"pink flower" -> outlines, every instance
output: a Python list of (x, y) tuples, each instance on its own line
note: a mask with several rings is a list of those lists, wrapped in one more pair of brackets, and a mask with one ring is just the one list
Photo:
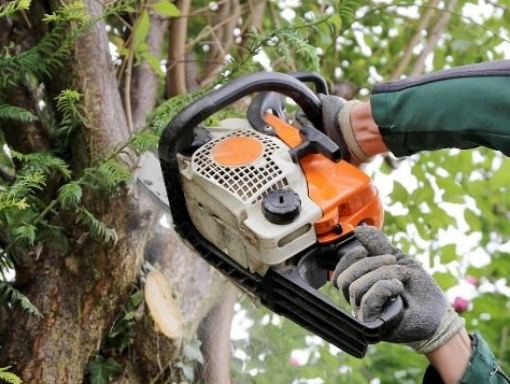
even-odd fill
[(300, 364), (297, 358), (295, 357), (291, 357), (289, 360), (289, 365), (294, 366), (292, 367), (296, 367), (300, 366)]
[(469, 300), (466, 299), (459, 296), (458, 296), (454, 299), (453, 306), (454, 310), (458, 313), (461, 313), (467, 310), (469, 306)]
[(477, 278), (473, 276), (466, 276), (465, 279), (466, 282), (472, 285), (477, 286), (478, 286), (479, 282), (478, 278)]

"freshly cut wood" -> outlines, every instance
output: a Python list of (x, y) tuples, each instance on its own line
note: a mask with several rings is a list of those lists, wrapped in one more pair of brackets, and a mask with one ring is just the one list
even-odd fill
[(147, 274), (144, 290), (145, 305), (144, 310), (145, 312), (132, 328), (133, 346), (136, 354), (135, 359), (140, 362), (139, 367), (143, 368), (140, 373), (143, 381), (149, 382), (156, 377), (161, 377), (169, 374), (168, 369), (170, 365), (182, 349), (183, 339), (183, 319), (178, 301), (174, 297), (172, 286), (166, 277), (160, 271), (154, 270)]
[(181, 340), (183, 335), (182, 328), (183, 322), (179, 306), (172, 294), (172, 289), (168, 280), (161, 272), (154, 270), (147, 274), (144, 292), (145, 299), (148, 310), (157, 330), (170, 339), (176, 339)]

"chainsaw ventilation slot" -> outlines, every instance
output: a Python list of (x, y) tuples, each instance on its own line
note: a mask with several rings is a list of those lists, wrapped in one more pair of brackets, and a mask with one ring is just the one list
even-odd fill
[[(203, 146), (193, 154), (192, 160), (194, 171), (212, 182), (221, 186), (244, 201), (249, 201), (253, 199), (253, 204), (263, 198), (269, 191), (287, 186), (288, 182), (283, 176), (283, 172), (273, 160), (272, 155), (276, 152), (285, 148), (279, 145), (276, 139), (270, 137), (249, 129), (240, 129), (226, 135), (221, 138), (209, 142)], [(263, 145), (264, 149), (262, 157), (254, 163), (248, 165), (232, 167), (220, 165), (213, 160), (212, 151), (216, 144), (229, 137), (248, 137), (257, 139)]]

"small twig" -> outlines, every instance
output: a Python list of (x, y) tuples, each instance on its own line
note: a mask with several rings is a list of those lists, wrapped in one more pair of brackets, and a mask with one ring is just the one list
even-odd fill
[(217, 24), (213, 26), (208, 25), (202, 29), (194, 40), (189, 43), (185, 45), (185, 50), (187, 50), (194, 46), (196, 43), (207, 37), (212, 33), (221, 28), (227, 23), (233, 19), (239, 17), (239, 15), (230, 15), (230, 17), (224, 19), (220, 22)]
[(439, 2), (439, 0), (431, 0), (429, 4), (430, 8), (427, 8), (416, 29), (416, 31), (410, 40), (404, 51), (404, 53), (397, 67), (390, 76), (390, 80), (394, 80), (399, 79), (404, 72), (408, 65), (412, 57), (413, 50), (420, 40), (422, 31), (426, 29), (429, 25), (430, 21), (436, 12), (435, 8)]
[(430, 34), (430, 36), (423, 50), (420, 55), (417, 59), (410, 73), (410, 77), (420, 75), (423, 70), (425, 65), (425, 61), (430, 54), (436, 46), (439, 39), (447, 25), (450, 19), (457, 2), (457, 0), (451, 0), (448, 4), (449, 7), (447, 12), (442, 13), (439, 19)]
[(126, 114), (128, 129), (129, 133), (132, 134), (134, 130), (133, 123), (132, 111), (131, 106), (131, 81), (133, 65), (134, 51), (135, 47), (131, 43), (130, 46), (126, 69), (126, 77), (124, 83), (124, 100), (125, 104)]

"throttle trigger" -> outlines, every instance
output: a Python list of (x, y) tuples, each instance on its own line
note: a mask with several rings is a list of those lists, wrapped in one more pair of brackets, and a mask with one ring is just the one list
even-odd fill
[(299, 131), (299, 134), (302, 140), (301, 144), (293, 148), (289, 152), (290, 156), (295, 162), (307, 155), (314, 153), (321, 154), (335, 163), (340, 161), (342, 159), (342, 155), (340, 149), (336, 143), (323, 133), (317, 129), (310, 126), (302, 126)]

